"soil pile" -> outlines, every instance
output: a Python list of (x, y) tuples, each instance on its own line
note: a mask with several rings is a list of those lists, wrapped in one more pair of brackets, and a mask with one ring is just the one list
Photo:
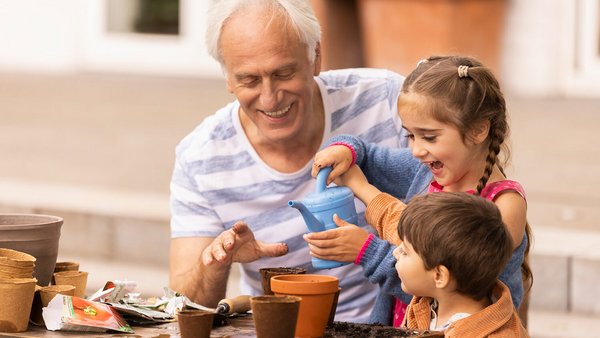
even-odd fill
[(443, 333), (439, 332), (406, 330), (390, 326), (386, 326), (379, 324), (362, 324), (346, 322), (332, 322), (334, 323), (326, 328), (324, 338), (391, 338), (414, 337), (430, 338), (439, 337), (443, 337)]

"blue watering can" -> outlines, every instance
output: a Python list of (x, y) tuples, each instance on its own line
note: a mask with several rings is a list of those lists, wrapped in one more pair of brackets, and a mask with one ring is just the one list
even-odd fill
[[(337, 227), (333, 221), (333, 215), (336, 214), (341, 218), (350, 223), (357, 224), (358, 218), (354, 203), (354, 195), (351, 190), (347, 187), (338, 186), (329, 188), (326, 187), (327, 178), (332, 170), (332, 167), (326, 167), (321, 169), (317, 175), (316, 182), (316, 192), (310, 194), (300, 201), (290, 200), (288, 205), (299, 210), (310, 232), (318, 232), (333, 229)], [(312, 262), (313, 267), (317, 269), (329, 269), (339, 267), (349, 263), (329, 260), (325, 260), (313, 257)]]

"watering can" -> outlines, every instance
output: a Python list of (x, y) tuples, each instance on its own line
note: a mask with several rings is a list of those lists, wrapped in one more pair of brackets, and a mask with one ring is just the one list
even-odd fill
[[(290, 200), (288, 205), (299, 210), (310, 232), (318, 232), (333, 229), (337, 227), (333, 221), (333, 215), (336, 214), (341, 218), (350, 223), (357, 224), (358, 218), (354, 203), (354, 195), (351, 190), (347, 187), (338, 186), (327, 188), (326, 185), (327, 178), (332, 170), (332, 167), (326, 167), (321, 169), (317, 175), (316, 182), (316, 191), (310, 194), (300, 201)], [(329, 269), (348, 264), (348, 262), (341, 262), (321, 259), (313, 257), (312, 262), (313, 267), (317, 269)]]

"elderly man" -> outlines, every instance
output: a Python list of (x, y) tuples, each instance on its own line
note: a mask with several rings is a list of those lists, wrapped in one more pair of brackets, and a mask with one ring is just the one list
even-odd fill
[[(316, 271), (311, 267), (308, 246), (302, 238), (307, 229), (298, 211), (287, 206), (289, 199), (300, 199), (315, 190), (315, 183), (310, 174), (312, 159), (324, 140), (336, 134), (354, 134), (368, 141), (395, 147), (406, 146), (399, 143), (401, 129), (396, 104), (403, 78), (389, 71), (370, 69), (354, 69), (320, 72), (320, 28), (308, 0), (225, 0), (212, 3), (209, 11), (207, 35), (208, 51), (222, 65), (226, 78), (227, 88), (237, 99), (207, 118), (178, 145), (171, 186), (172, 236), (170, 259), (170, 286), (203, 305), (214, 306), (224, 295), (232, 262), (242, 263), (241, 291), (246, 294), (262, 294), (258, 269), (262, 267), (294, 266), (306, 268), (309, 273), (321, 273), (339, 277), (341, 289), (336, 320), (367, 322), (378, 289), (364, 278), (360, 267), (353, 264), (330, 270)], [(365, 207), (359, 204), (360, 225), (366, 227), (363, 216)]]

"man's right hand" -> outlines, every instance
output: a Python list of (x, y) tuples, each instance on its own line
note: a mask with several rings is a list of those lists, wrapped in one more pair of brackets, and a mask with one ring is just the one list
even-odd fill
[(245, 222), (236, 222), (232, 228), (223, 232), (213, 240), (211, 244), (203, 250), (202, 257), (202, 263), (207, 266), (214, 265), (222, 265), (227, 266), (232, 264), (233, 262), (244, 263), (252, 262), (263, 257), (275, 257), (285, 255), (288, 251), (288, 246), (284, 243), (274, 243), (270, 244), (261, 242), (256, 240), (252, 231)]

